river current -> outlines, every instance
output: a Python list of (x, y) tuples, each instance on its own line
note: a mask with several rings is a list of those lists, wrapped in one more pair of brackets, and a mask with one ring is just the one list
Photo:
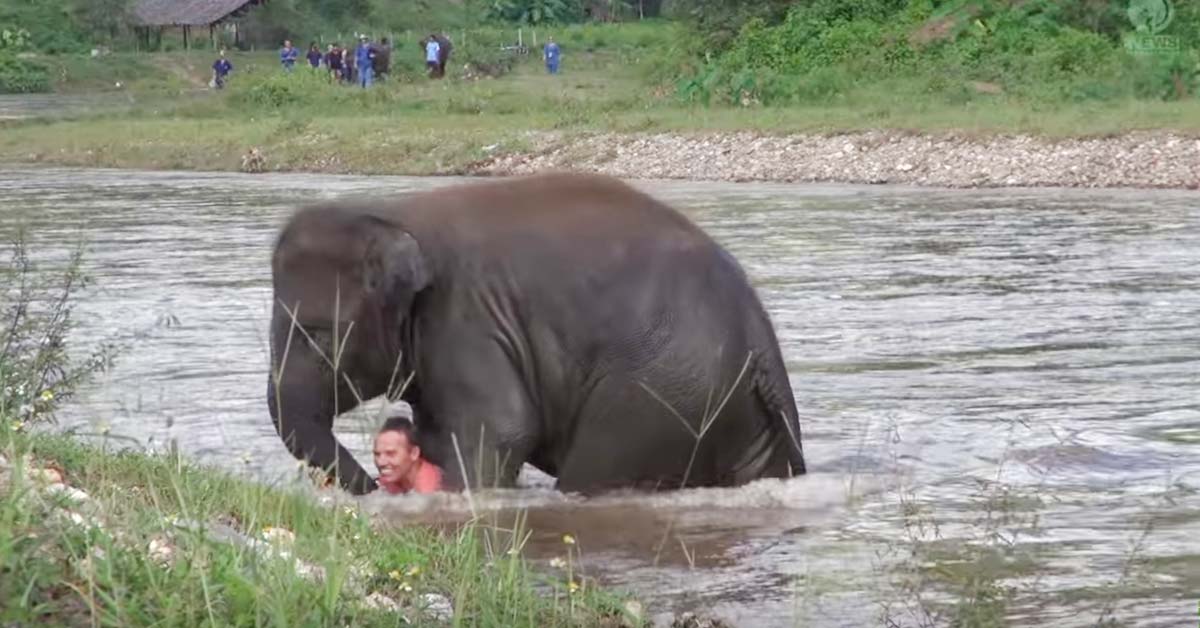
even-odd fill
[[(749, 273), (775, 323), (800, 411), (810, 475), (787, 481), (762, 481), (734, 489), (701, 489), (654, 495), (615, 494), (587, 500), (553, 491), (551, 479), (528, 470), (520, 488), (472, 496), (367, 497), (363, 506), (395, 523), (461, 520), (475, 507), (502, 517), (520, 511), (534, 532), (526, 552), (549, 572), (549, 560), (563, 554), (562, 533), (576, 536), (584, 572), (639, 597), (659, 621), (682, 609), (715, 614), (738, 626), (936, 625), (930, 609), (963, 597), (954, 571), (971, 565), (1011, 592), (1005, 614), (1015, 625), (1094, 625), (1105, 616), (1138, 626), (1195, 625), (1200, 586), (1200, 194), (1174, 191), (1017, 189), (949, 190), (892, 187), (638, 182), (639, 187), (679, 208), (733, 252)], [(27, 223), (36, 257), (60, 261), (82, 239), (91, 283), (76, 306), (78, 352), (111, 342), (121, 348), (114, 363), (59, 417), (64, 427), (144, 448), (176, 443), (188, 456), (266, 481), (292, 481), (297, 469), (272, 429), (265, 405), (271, 245), (281, 222), (301, 202), (354, 195), (380, 196), (458, 183), (455, 179), (12, 168), (0, 169), (0, 237)], [(370, 431), (378, 403), (339, 419), (338, 435), (370, 469)]]

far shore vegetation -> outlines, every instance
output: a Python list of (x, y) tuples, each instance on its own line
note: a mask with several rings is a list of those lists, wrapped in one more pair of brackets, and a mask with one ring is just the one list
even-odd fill
[[(214, 54), (204, 32), (199, 49), (182, 50), (178, 32), (169, 31), (146, 52), (125, 24), (90, 25), (90, 12), (76, 12), (74, 35), (47, 36), (46, 17), (0, 2), (0, 92), (54, 91), (74, 106), (50, 107), (31, 118), (0, 121), (0, 162), (219, 170), (238, 169), (252, 148), (274, 169), (356, 173), (454, 174), (497, 154), (538, 150), (546, 131), (562, 142), (583, 133), (732, 132), (825, 134), (873, 129), (982, 136), (1017, 133), (1053, 137), (1101, 137), (1141, 130), (1170, 130), (1186, 135), (1200, 134), (1200, 5), (1176, 2), (1167, 24), (1144, 23), (1126, 0), (1082, 3), (933, 0), (806, 1), (536, 2), (463, 3), (454, 10), (421, 11), (415, 3), (349, 2), (285, 0), (246, 18), (239, 49), (229, 48), (235, 70), (225, 90), (208, 88)], [(392, 74), (367, 90), (329, 83), (326, 74), (300, 65), (292, 75), (281, 72), (276, 48), (286, 35), (304, 52), (309, 42), (349, 44), (362, 31), (393, 39)], [(445, 80), (425, 76), (417, 40), (434, 29), (456, 41)], [(547, 75), (538, 46), (553, 35), (564, 51), (560, 75)]]

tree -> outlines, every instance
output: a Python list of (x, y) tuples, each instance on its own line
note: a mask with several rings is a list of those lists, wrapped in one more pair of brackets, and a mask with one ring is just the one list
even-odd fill
[(711, 50), (720, 50), (726, 48), (745, 23), (752, 19), (759, 18), (770, 24), (782, 21), (791, 6), (798, 3), (791, 0), (669, 0), (670, 13), (688, 21), (700, 37), (699, 44)]
[(491, 19), (497, 19), (529, 24), (559, 23), (577, 20), (580, 13), (580, 6), (577, 0), (490, 0), (486, 6), (486, 16)]
[(111, 41), (117, 38), (128, 24), (130, 0), (72, 0), (71, 11), (77, 23), (94, 37)]

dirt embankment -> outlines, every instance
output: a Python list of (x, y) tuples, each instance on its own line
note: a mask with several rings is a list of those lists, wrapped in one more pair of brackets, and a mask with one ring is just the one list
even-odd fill
[(571, 137), (546, 132), (531, 132), (528, 144), (540, 148), (527, 152), (500, 154), (471, 166), (471, 173), (495, 175), (526, 174), (543, 170), (571, 170), (603, 173), (627, 178), (744, 181), (884, 183), (955, 187), (1042, 186), (1175, 188), (1194, 189), (1200, 187), (1200, 137), (1168, 132), (1135, 132), (1113, 137), (1078, 139), (1048, 139), (1022, 135), (977, 137), (955, 134), (914, 134), (896, 131), (872, 131), (830, 135), (771, 136), (747, 132), (680, 134), (597, 134)]

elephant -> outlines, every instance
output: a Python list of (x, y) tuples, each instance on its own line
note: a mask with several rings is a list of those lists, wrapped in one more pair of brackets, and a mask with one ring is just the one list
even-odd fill
[(660, 490), (699, 486), (737, 486), (758, 478), (784, 478), (806, 473), (798, 412), (772, 322), (736, 258), (681, 213), (619, 179), (593, 174), (548, 173), (479, 183), (460, 183), (385, 199), (347, 199), (318, 202), (298, 208), (280, 228), (272, 257), (273, 297), (267, 402), (275, 429), (292, 455), (325, 472), (345, 490), (356, 496), (374, 491), (377, 485), (332, 433), (334, 417), (372, 399), (403, 400), (411, 407), (424, 456), (443, 469), (446, 490), (513, 487), (525, 462), (555, 478), (558, 491), (587, 495), (615, 489)]

